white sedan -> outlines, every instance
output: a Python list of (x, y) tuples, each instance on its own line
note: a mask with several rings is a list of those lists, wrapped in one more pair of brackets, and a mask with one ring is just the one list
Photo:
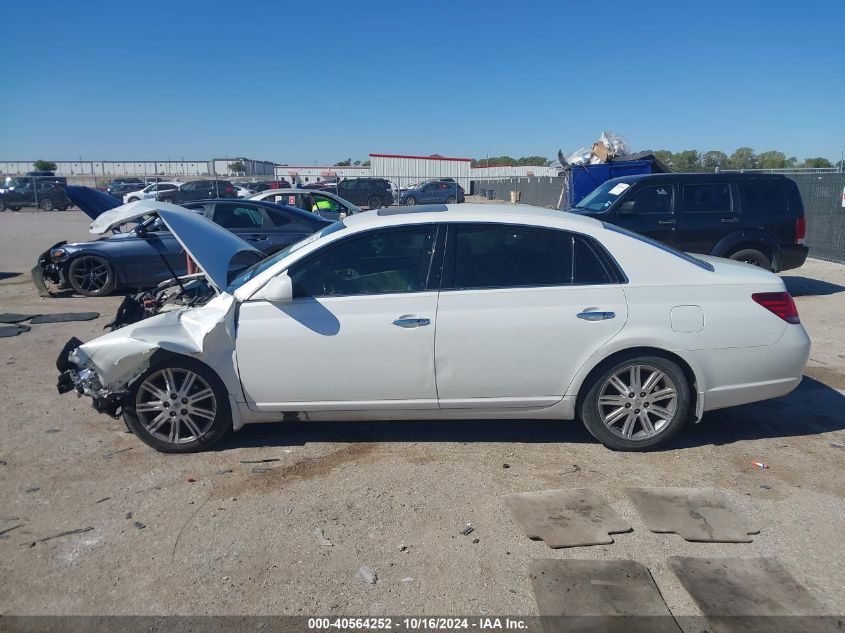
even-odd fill
[(184, 183), (163, 181), (149, 184), (139, 190), (130, 192), (123, 196), (124, 203), (134, 202), (139, 200), (150, 199), (155, 199), (158, 192), (177, 189)]
[(799, 385), (811, 345), (792, 300), (779, 276), (743, 263), (709, 257), (694, 257), (594, 219), (521, 205), (461, 205), (381, 209), (351, 216), (238, 273), (231, 270), (262, 257), (254, 248), (207, 219), (173, 205), (146, 200), (114, 209), (94, 220), (92, 231), (105, 232), (115, 223), (156, 211), (220, 294), (204, 306), (158, 315), (84, 343), (72, 338), (59, 356), (59, 389), (92, 396), (96, 410), (120, 415), (140, 440), (163, 452), (187, 452), (209, 448), (229, 431), (250, 423), (283, 420), (536, 419), (581, 420), (596, 439), (613, 450), (644, 450), (668, 441), (689, 421), (699, 421), (706, 411), (782, 396)]

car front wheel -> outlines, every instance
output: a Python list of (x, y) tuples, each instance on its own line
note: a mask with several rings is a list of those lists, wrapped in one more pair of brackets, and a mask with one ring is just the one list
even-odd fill
[(148, 368), (132, 385), (124, 400), (124, 419), (130, 430), (142, 441), (160, 452), (173, 453), (197, 452), (209, 448), (221, 439), (231, 427), (231, 413), (225, 387), (220, 379), (208, 366), (192, 358), (179, 356), (169, 358)]
[(689, 416), (690, 402), (690, 387), (684, 372), (675, 362), (659, 356), (638, 356), (615, 363), (596, 376), (579, 402), (579, 414), (584, 424), (592, 435), (608, 448), (621, 451), (640, 451), (650, 449), (666, 442), (682, 428)]
[(417, 204), (417, 202), (416, 198), (412, 196), (408, 196), (403, 203), (407, 206), (413, 206)]
[(91, 255), (85, 255), (72, 260), (68, 267), (67, 278), (73, 289), (81, 295), (96, 297), (103, 296), (111, 292), (115, 287), (115, 275), (114, 270), (110, 263), (102, 257)]
[(54, 206), (53, 200), (50, 198), (42, 198), (39, 202), (39, 208), (44, 211), (48, 212), (53, 210)]
[(171, 197), (166, 197), (162, 199), (162, 202), (169, 203), (173, 203), (173, 198)]
[(371, 196), (368, 201), (368, 207), (371, 209), (376, 209), (381, 208), (382, 204), (382, 199), (377, 196)]

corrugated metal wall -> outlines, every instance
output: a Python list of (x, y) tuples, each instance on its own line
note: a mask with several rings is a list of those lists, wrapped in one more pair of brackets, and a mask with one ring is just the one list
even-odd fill
[(465, 190), (469, 192), (470, 180), (470, 159), (438, 158), (370, 154), (371, 166), (371, 177), (387, 178), (401, 189), (424, 180), (449, 177), (455, 179)]
[(555, 168), (543, 166), (493, 166), (491, 167), (478, 167), (470, 169), (471, 179), (477, 181), (482, 180), (521, 177), (557, 177), (561, 168)]
[(303, 183), (320, 182), (318, 181), (370, 176), (370, 167), (364, 167), (312, 166), (300, 166), (276, 165), (275, 170), (275, 176), (294, 182), (298, 180)]

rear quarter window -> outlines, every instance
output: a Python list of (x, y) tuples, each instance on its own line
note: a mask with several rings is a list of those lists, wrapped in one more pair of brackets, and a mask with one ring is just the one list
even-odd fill
[(788, 210), (787, 194), (783, 183), (775, 181), (752, 181), (748, 182), (740, 182), (737, 186), (742, 212), (752, 214), (784, 212)]

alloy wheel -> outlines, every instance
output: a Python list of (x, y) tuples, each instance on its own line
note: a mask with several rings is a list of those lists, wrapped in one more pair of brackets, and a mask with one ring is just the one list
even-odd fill
[(110, 282), (110, 271), (107, 263), (99, 258), (89, 257), (84, 257), (74, 262), (69, 271), (74, 287), (84, 293), (100, 293)]
[(666, 373), (654, 367), (640, 364), (633, 364), (621, 368), (610, 376), (601, 387), (598, 398), (598, 408), (600, 417), (607, 429), (619, 437), (628, 440), (644, 440), (654, 437), (667, 427), (676, 414), (678, 402), (678, 392), (674, 383)]
[(159, 440), (172, 444), (182, 444), (195, 441), (208, 432), (217, 417), (217, 402), (213, 390), (207, 381), (198, 374), (190, 370), (177, 368), (166, 368), (153, 373), (144, 380), (138, 389), (135, 401), (135, 409), (138, 419), (148, 433)]

